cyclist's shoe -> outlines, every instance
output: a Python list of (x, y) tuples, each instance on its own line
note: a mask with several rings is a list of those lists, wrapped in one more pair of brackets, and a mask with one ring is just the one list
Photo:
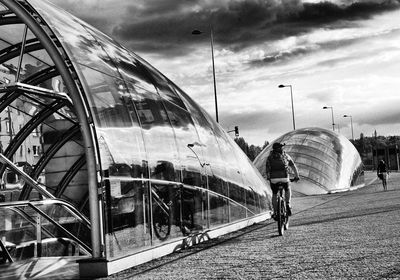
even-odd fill
[(276, 221), (278, 220), (278, 218), (276, 214), (274, 212), (271, 217)]
[(291, 216), (292, 214), (292, 209), (288, 204), (287, 207), (287, 212), (288, 216)]

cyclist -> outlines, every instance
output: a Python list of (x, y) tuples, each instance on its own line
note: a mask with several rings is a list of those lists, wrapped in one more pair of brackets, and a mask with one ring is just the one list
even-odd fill
[(285, 191), (285, 199), (289, 217), (292, 213), (291, 208), (291, 193), (289, 175), (289, 167), (293, 170), (295, 176), (293, 180), (298, 182), (299, 178), (298, 170), (293, 160), (288, 154), (284, 152), (282, 148), (285, 144), (282, 144), (278, 142), (275, 142), (272, 147), (272, 150), (267, 158), (266, 163), (266, 169), (267, 179), (270, 183), (271, 188), (273, 193), (272, 200), (273, 207), (274, 213), (272, 217), (276, 220), (277, 198), (277, 194), (280, 188), (275, 184), (280, 183), (285, 183), (284, 189)]

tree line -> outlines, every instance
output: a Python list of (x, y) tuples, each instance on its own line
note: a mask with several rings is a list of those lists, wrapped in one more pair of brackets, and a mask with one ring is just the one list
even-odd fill
[(369, 137), (365, 137), (363, 133), (361, 133), (359, 139), (355, 139), (354, 141), (351, 141), (362, 157), (365, 157), (366, 155), (374, 150), (379, 147), (380, 148), (390, 147), (397, 146), (395, 145), (400, 146), (400, 136), (377, 136), (375, 133), (375, 136)]
[(243, 137), (238, 137), (233, 140), (236, 142), (236, 143), (242, 150), (247, 156), (251, 161), (255, 161), (254, 160), (267, 145), (268, 147), (269, 142), (267, 141), (265, 141), (262, 147), (254, 145), (249, 145), (245, 140)]

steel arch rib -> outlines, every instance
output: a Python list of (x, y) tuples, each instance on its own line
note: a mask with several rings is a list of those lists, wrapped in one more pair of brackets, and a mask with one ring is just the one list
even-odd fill
[(55, 66), (50, 66), (28, 77), (21, 82), (24, 83), (33, 85), (37, 85), (41, 83), (59, 75), (59, 74)]
[(17, 89), (13, 89), (12, 91), (8, 92), (3, 96), (0, 99), (0, 112), (1, 112), (7, 107), (15, 100), (21, 95), (23, 94), (19, 93)]
[(60, 198), (61, 196), (64, 192), (67, 186), (79, 171), (86, 163), (85, 157), (84, 153), (73, 165), (63, 177), (60, 181), (55, 194), (56, 197)]

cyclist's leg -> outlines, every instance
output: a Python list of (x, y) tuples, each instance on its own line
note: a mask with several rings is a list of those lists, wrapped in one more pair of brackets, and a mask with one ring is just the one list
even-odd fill
[(288, 211), (289, 217), (291, 214), (291, 190), (290, 185), (288, 182), (285, 187), (285, 199)]
[(273, 210), (274, 214), (276, 214), (277, 204), (277, 194), (279, 190), (279, 189), (276, 185), (271, 183), (270, 186), (271, 184), (271, 189), (273, 194), (272, 195), (272, 202)]

